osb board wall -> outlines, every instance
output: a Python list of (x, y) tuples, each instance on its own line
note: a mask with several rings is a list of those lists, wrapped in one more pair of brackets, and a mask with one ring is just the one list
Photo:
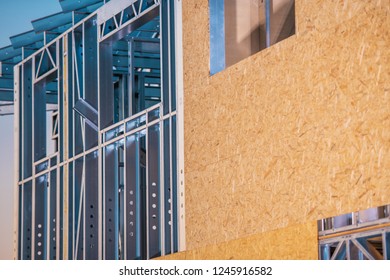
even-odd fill
[(293, 259), (314, 260), (318, 259), (318, 253), (317, 230), (316, 222), (312, 222), (268, 232), (252, 235), (248, 237), (233, 240), (215, 245), (210, 245), (205, 247), (166, 256), (158, 259), (162, 260), (216, 260), (223, 259), (227, 260), (250, 259)]
[(185, 135), (186, 239), (187, 249), (192, 249), (335, 215), (390, 203), (390, 1), (333, 0), (296, 0), (297, 34), (209, 78), (208, 0), (186, 1), (183, 6)]

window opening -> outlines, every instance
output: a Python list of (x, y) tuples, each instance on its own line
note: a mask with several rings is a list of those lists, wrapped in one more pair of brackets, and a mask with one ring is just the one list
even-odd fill
[(270, 46), (295, 34), (295, 0), (209, 0), (210, 24), (210, 71), (211, 75), (215, 74), (232, 65)]

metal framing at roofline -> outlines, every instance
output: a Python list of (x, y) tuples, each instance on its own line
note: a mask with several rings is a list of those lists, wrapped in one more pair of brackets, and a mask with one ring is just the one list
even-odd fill
[(82, 20), (103, 5), (107, 0), (83, 0), (77, 1), (59, 0), (60, 4), (62, 8), (61, 12), (38, 19), (32, 20), (32, 30), (21, 33), (10, 37), (11, 45), (6, 47), (0, 48), (0, 83), (7, 84), (0, 92), (0, 116), (3, 115), (13, 114), (14, 109), (13, 104), (13, 96), (11, 103), (9, 100), (13, 93), (13, 67), (42, 47), (55, 39), (63, 33), (70, 29), (73, 25)]
[[(183, 106), (181, 0), (111, 0), (78, 22), (73, 21), (70, 29), (49, 41), (14, 67), (16, 154), (15, 177), (15, 200), (18, 206), (15, 210), (18, 218), (15, 228), (15, 259), (148, 259), (185, 250), (183, 123)], [(55, 15), (34, 22), (38, 29), (46, 19), (60, 17), (62, 24), (68, 24), (69, 18)], [(80, 1), (81, 9), (102, 1)], [(65, 9), (71, 9), (69, 1), (65, 0), (60, 2)], [(53, 23), (52, 28), (59, 28), (58, 24)]]

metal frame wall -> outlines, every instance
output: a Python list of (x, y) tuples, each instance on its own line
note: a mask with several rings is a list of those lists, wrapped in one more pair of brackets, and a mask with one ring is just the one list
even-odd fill
[(390, 206), (388, 205), (342, 215), (321, 220), (318, 222), (319, 236), (319, 259), (324, 260), (390, 260)]
[[(17, 143), (16, 170), (15, 182), (17, 186), (15, 196), (19, 206), (17, 210), (19, 219), (16, 230), (16, 259), (147, 259), (185, 250), (184, 225), (183, 112), (181, 0), (112, 0), (80, 21), (74, 23), (72, 27), (14, 67), (15, 91), (15, 127)], [(46, 113), (52, 111), (52, 127), (48, 129)], [(54, 146), (54, 153), (49, 153), (49, 146)]]

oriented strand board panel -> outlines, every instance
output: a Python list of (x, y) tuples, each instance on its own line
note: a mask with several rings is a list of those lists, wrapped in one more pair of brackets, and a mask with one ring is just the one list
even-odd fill
[(179, 253), (160, 258), (158, 259), (171, 260), (216, 260), (223, 259), (228, 260), (265, 259), (270, 260), (274, 259), (293, 260), (314, 260), (318, 259), (318, 252), (317, 229), (316, 222), (310, 222), (310, 223), (298, 225), (264, 233), (254, 235), (218, 244)]
[(183, 4), (185, 114), (186, 236), (187, 250), (199, 248), (340, 214), (390, 203), (390, 1), (332, 0), (296, 0), (297, 34), (213, 76), (209, 77), (208, 0), (191, 1), (185, 0)]

